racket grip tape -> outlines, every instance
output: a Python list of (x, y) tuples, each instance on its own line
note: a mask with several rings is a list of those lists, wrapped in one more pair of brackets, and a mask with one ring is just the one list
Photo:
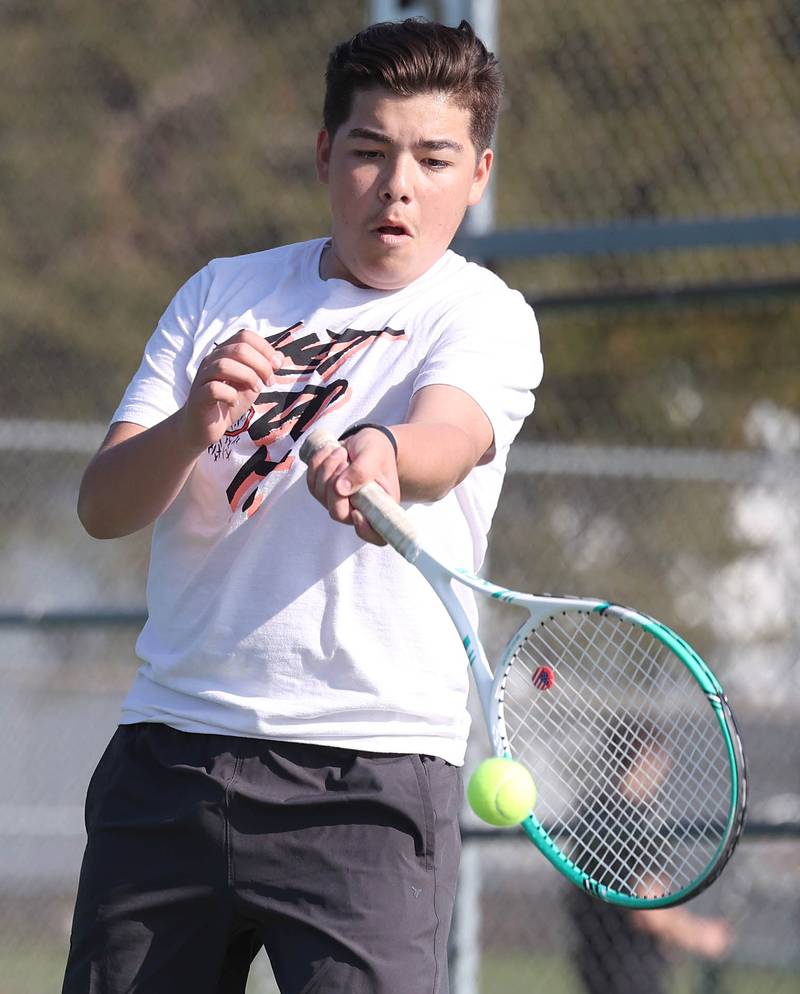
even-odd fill
[[(375, 530), (399, 553), (410, 562), (414, 563), (420, 551), (415, 526), (406, 512), (387, 492), (375, 482), (367, 482), (350, 497), (352, 503), (364, 516)], [(344, 448), (334, 434), (325, 429), (317, 429), (306, 438), (300, 449), (300, 459), (307, 464), (313, 456), (322, 449), (328, 447)]]

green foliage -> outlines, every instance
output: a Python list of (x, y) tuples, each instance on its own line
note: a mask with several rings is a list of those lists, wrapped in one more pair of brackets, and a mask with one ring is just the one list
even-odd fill
[(800, 408), (800, 334), (800, 298), (781, 299), (658, 307), (635, 305), (595, 309), (540, 310), (539, 319), (547, 369), (537, 397), (536, 415), (525, 428), (530, 437), (591, 442), (740, 448), (752, 444), (745, 435), (747, 416), (757, 398), (770, 398), (774, 404), (793, 410)]
[(0, 10), (0, 57), (10, 84), (0, 89), (0, 130), (11, 138), (0, 147), (0, 321), (7, 367), (23, 374), (3, 378), (2, 413), (13, 416), (30, 404), (30, 382), (35, 381), (39, 414), (94, 418), (107, 416), (136, 363), (145, 339), (179, 283), (213, 257), (242, 253), (323, 233), (326, 221), (325, 197), (314, 178), (313, 147), (320, 116), (325, 58), (332, 41), (357, 29), (361, 22), (360, 3), (328, 5), (241, 2), (221, 8), (192, 0), (111, 4), (87, 0), (81, 3), (13, 4)]

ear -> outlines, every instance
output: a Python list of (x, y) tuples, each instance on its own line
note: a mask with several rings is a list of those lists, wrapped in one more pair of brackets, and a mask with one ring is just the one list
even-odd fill
[(316, 148), (316, 167), (319, 180), (323, 183), (328, 183), (330, 160), (330, 156), (332, 140), (327, 130), (323, 127), (320, 131), (317, 137)]
[(493, 163), (493, 151), (487, 148), (479, 156), (472, 182), (467, 202), (468, 206), (474, 206), (480, 201), (488, 183)]

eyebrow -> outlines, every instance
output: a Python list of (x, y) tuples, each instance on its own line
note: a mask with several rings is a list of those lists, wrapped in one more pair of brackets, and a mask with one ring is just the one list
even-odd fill
[[(416, 143), (416, 147), (427, 150), (434, 151), (450, 150), (459, 153), (464, 151), (463, 145), (451, 139), (422, 139)], [(389, 145), (396, 144), (391, 137), (381, 132), (367, 128), (355, 128), (348, 132), (347, 138), (363, 139)]]

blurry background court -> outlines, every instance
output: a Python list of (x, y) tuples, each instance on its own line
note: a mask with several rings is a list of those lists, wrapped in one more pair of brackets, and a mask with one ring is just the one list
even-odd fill
[[(420, 4), (338, 2), (7, 0), (0, 5), (0, 464), (0, 733), (3, 785), (0, 801), (0, 994), (42, 994), (59, 990), (83, 841), (82, 803), (89, 776), (109, 735), (136, 665), (133, 645), (143, 606), (147, 535), (104, 545), (83, 536), (74, 511), (78, 482), (156, 321), (179, 284), (212, 257), (249, 252), (326, 233), (326, 197), (312, 170), (326, 55), (332, 45), (377, 16), (425, 11), (456, 23), (465, 10), (499, 50), (509, 84), (491, 201), (465, 228), (461, 247), (525, 292), (539, 315), (547, 371), (536, 407), (517, 446), (491, 540), (491, 575), (509, 587), (606, 596), (665, 618), (695, 642), (719, 672), (742, 724), (752, 781), (750, 829), (729, 870), (696, 907), (727, 916), (737, 933), (733, 951), (717, 968), (676, 955), (670, 990), (678, 994), (787, 994), (800, 986), (800, 621), (800, 8), (795, 0), (512, 0)], [(560, 878), (515, 835), (475, 837), (476, 821), (465, 815), (466, 848), (454, 948), (454, 992), (578, 994)], [(257, 964), (251, 994), (273, 991), (267, 965)], [(469, 762), (482, 755), (484, 731), (477, 724)]]

